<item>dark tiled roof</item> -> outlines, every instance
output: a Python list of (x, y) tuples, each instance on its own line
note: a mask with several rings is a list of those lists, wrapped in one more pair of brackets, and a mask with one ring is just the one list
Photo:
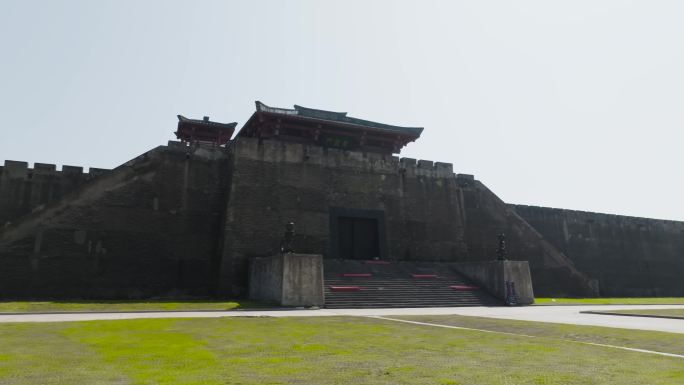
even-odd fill
[(237, 122), (228, 123), (224, 123), (214, 122), (210, 121), (208, 117), (206, 117), (202, 120), (196, 119), (190, 119), (185, 117), (181, 115), (177, 115), (180, 124), (181, 123), (195, 125), (195, 124), (227, 129), (233, 129), (237, 126)]
[(390, 131), (410, 135), (418, 138), (424, 129), (421, 127), (402, 127), (379, 123), (365, 120), (347, 116), (347, 112), (335, 112), (309, 108), (295, 105), (294, 109), (272, 108), (258, 101), (256, 103), (257, 111), (271, 113), (303, 117), (305, 118), (316, 119), (364, 127), (385, 131)]

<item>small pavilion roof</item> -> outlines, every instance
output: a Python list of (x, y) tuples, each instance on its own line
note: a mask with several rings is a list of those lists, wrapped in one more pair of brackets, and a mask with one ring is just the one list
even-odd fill
[(176, 137), (182, 141), (187, 142), (195, 142), (195, 141), (216, 143), (222, 145), (228, 143), (237, 126), (237, 122), (227, 123), (212, 122), (206, 116), (201, 120), (187, 118), (178, 114), (178, 126), (175, 132)]
[(195, 125), (211, 127), (226, 129), (233, 129), (237, 126), (237, 122), (227, 123), (222, 123), (210, 121), (208, 116), (201, 120), (199, 119), (193, 119), (187, 118), (181, 115), (177, 115), (180, 124)]

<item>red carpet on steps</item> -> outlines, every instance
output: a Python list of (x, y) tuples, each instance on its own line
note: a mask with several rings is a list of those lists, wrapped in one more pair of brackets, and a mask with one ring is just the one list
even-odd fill
[(330, 286), (330, 290), (334, 292), (345, 292), (360, 291), (360, 287), (356, 286)]
[(460, 291), (470, 291), (479, 290), (479, 287), (475, 286), (465, 285), (454, 285), (449, 287), (453, 289), (453, 290)]

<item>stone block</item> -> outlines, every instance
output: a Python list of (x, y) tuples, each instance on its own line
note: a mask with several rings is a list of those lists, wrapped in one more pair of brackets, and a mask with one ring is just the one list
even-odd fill
[(513, 282), (518, 303), (522, 305), (529, 305), (534, 303), (534, 295), (530, 270), (529, 265), (527, 261), (484, 261), (480, 262), (471, 262), (455, 263), (454, 268), (494, 296), (503, 301), (506, 301), (507, 295), (506, 282)]
[(186, 147), (186, 144), (180, 141), (168, 141), (167, 146), (173, 148), (182, 148)]
[(305, 162), (311, 164), (322, 164), (324, 155), (323, 148), (319, 146), (304, 146), (304, 153), (303, 157)]
[(273, 302), (283, 306), (320, 306), (324, 305), (323, 282), (323, 260), (322, 255), (312, 254), (281, 254), (270, 257), (252, 258), (249, 262), (249, 299)]
[(3, 170), (4, 175), (10, 178), (18, 178), (22, 179), (27, 177), (28, 171), (28, 163), (19, 161), (5, 160)]
[(417, 167), (426, 170), (431, 170), (433, 167), (433, 161), (427, 160), (419, 160), (417, 163)]
[(437, 171), (440, 177), (441, 176), (452, 176), (453, 174), (453, 164), (450, 163), (436, 162), (434, 164), (435, 171)]
[(45, 172), (49, 173), (57, 171), (56, 170), (56, 165), (54, 164), (34, 163), (34, 173), (38, 173)]
[(63, 165), (62, 168), (62, 173), (65, 174), (82, 174), (83, 172), (83, 167), (75, 166)]
[(236, 156), (243, 157), (251, 159), (258, 159), (259, 153), (262, 149), (259, 145), (258, 139), (250, 138), (237, 138), (233, 143), (232, 148)]
[(89, 170), (89, 175), (93, 177), (101, 175), (106, 173), (111, 170), (106, 169), (90, 167)]

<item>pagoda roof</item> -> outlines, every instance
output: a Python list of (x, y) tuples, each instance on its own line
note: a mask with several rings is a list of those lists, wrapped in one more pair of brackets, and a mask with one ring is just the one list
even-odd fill
[(405, 127), (390, 125), (347, 116), (347, 112), (338, 112), (309, 108), (297, 105), (292, 109), (270, 107), (259, 101), (256, 101), (257, 112), (281, 115), (325, 122), (333, 123), (351, 127), (356, 127), (360, 129), (405, 135), (410, 137), (414, 140), (418, 138), (423, 131), (423, 127)]
[(184, 142), (209, 142), (221, 145), (228, 143), (234, 132), (237, 122), (227, 123), (212, 122), (206, 116), (201, 120), (187, 118), (178, 114), (178, 127), (175, 133), (177, 138)]
[(233, 129), (237, 126), (237, 122), (227, 123), (222, 123), (210, 121), (208, 116), (201, 120), (199, 119), (193, 119), (187, 118), (181, 115), (177, 115), (179, 121), (179, 125), (183, 124), (204, 126), (217, 128), (228, 129)]

